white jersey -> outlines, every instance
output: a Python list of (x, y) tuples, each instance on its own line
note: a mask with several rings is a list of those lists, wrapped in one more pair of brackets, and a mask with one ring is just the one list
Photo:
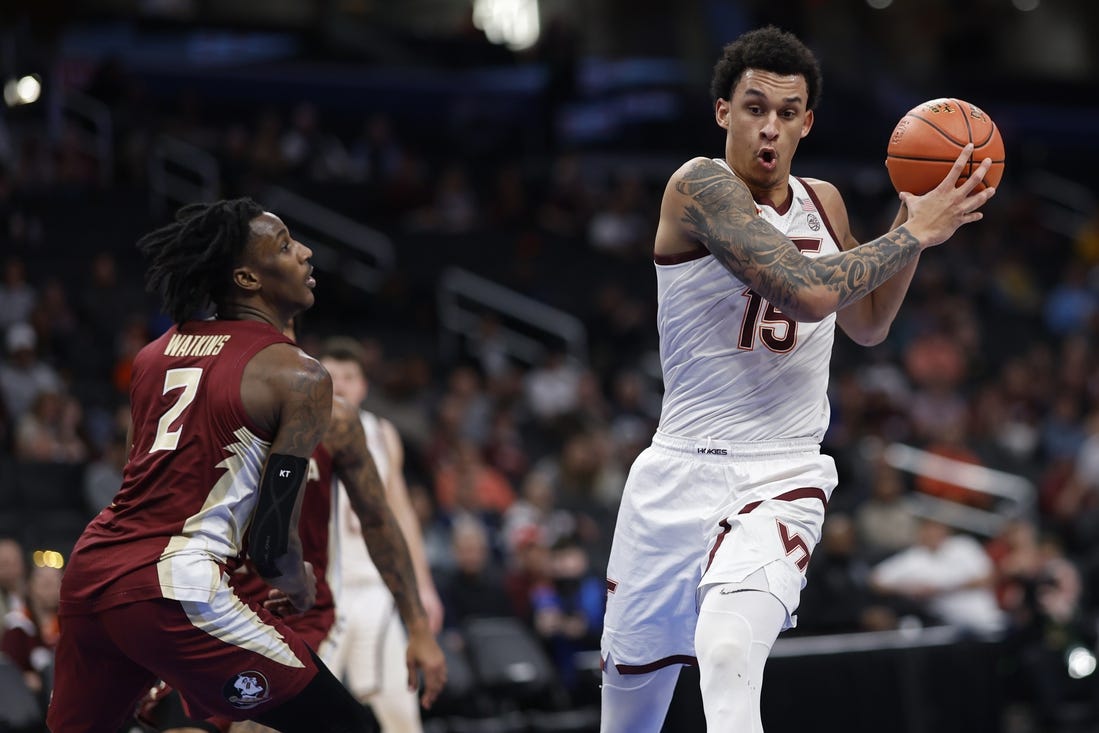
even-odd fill
[[(381, 577), (367, 550), (363, 540), (361, 523), (351, 507), (345, 490), (342, 486), (335, 492), (336, 510), (336, 522), (338, 535), (339, 571), (342, 586), (381, 583)], [(381, 419), (366, 411), (360, 411), (360, 417), (366, 436), (366, 441), (381, 477), (385, 481), (391, 466), (391, 459), (384, 441)]]
[[(656, 257), (660, 351), (665, 390), (659, 429), (664, 434), (694, 439), (710, 439), (740, 443), (810, 439), (820, 442), (827, 428), (830, 414), (827, 393), (835, 320), (834, 313), (817, 323), (799, 323), (786, 316), (733, 275), (704, 248), (696, 257), (670, 263)], [(841, 251), (818, 197), (799, 179), (790, 177), (790, 193), (784, 211), (759, 204), (759, 215), (791, 239), (809, 258)], [(714, 159), (726, 168), (725, 160)]]

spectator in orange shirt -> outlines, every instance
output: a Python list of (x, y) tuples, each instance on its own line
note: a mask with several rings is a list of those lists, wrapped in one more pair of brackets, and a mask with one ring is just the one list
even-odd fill
[(438, 469), (435, 476), (435, 488), (439, 508), (447, 514), (463, 511), (477, 515), (488, 514), (499, 516), (515, 501), (515, 491), (501, 472), (485, 464), (478, 446), (471, 440), (459, 440), (454, 451), (453, 458)]

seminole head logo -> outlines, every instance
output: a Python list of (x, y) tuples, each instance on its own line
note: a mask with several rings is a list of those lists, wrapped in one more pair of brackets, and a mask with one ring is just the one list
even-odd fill
[(263, 674), (254, 670), (249, 670), (237, 674), (223, 685), (223, 695), (230, 704), (239, 709), (250, 709), (268, 701), (270, 697), (269, 683)]

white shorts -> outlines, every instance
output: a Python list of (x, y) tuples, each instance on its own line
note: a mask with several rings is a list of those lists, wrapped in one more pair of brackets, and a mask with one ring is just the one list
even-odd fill
[(680, 439), (658, 433), (632, 466), (620, 506), (607, 572), (608, 598), (602, 642), (603, 660), (610, 658), (621, 673), (645, 673), (671, 664), (695, 664), (694, 637), (700, 589), (712, 584), (742, 582), (755, 571), (763, 569), (769, 590), (787, 609), (786, 629), (793, 626), (810, 554), (820, 538), (826, 505), (838, 481), (834, 461), (821, 453), (813, 441), (744, 444)]
[(341, 588), (337, 606), (337, 619), (322, 658), (337, 677), (343, 680), (350, 691), (360, 700), (382, 693), (395, 693), (416, 696), (407, 689), (407, 672), (405, 662), (407, 634), (402, 624), (392, 595), (383, 582), (367, 585), (345, 585)]

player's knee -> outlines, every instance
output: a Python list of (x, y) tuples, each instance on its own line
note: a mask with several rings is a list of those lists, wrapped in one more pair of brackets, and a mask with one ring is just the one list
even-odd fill
[(718, 613), (703, 611), (700, 615), (696, 631), (696, 653), (701, 665), (726, 672), (748, 670), (753, 638), (751, 625), (741, 615), (729, 613)]

